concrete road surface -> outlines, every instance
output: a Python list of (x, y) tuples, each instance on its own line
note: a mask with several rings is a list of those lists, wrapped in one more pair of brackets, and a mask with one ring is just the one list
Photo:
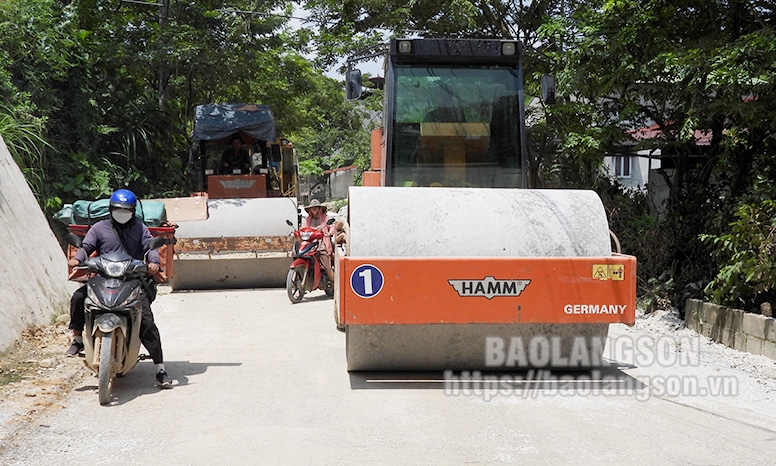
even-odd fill
[(0, 458), (2, 465), (365, 465), (562, 464), (759, 464), (772, 462), (776, 451), (776, 419), (773, 382), (704, 358), (705, 347), (694, 341), (613, 326), (606, 355), (618, 365), (602, 371), (574, 374), (518, 372), (498, 374), (498, 385), (482, 382), (488, 374), (448, 374), (446, 384), (444, 374), (349, 374), (346, 370), (343, 335), (334, 327), (332, 301), (319, 292), (300, 304), (290, 305), (284, 289), (161, 294), (153, 308), (162, 333), (167, 370), (175, 380), (174, 389), (162, 391), (153, 386), (153, 363), (144, 360), (116, 385), (111, 406), (99, 406), (95, 378), (90, 376), (68, 397), (65, 407), (33, 423)]

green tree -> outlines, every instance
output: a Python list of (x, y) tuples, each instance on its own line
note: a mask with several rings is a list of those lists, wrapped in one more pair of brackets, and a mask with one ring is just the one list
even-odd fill
[[(9, 0), (0, 7), (0, 101), (6, 133), (39, 198), (51, 208), (76, 199), (101, 197), (118, 187), (129, 187), (144, 197), (188, 193), (193, 181), (184, 177), (195, 106), (203, 103), (236, 101), (267, 104), (272, 108), (279, 135), (314, 138), (325, 132), (332, 139), (328, 144), (344, 153), (357, 137), (350, 133), (354, 114), (348, 114), (341, 87), (305, 58), (310, 31), (291, 31), (287, 25), (292, 3), (284, 0), (234, 1), (227, 7), (220, 1), (208, 0), (194, 4), (164, 0), (154, 3), (77, 0), (68, 3), (54, 0)], [(337, 131), (311, 131), (306, 128), (320, 126), (322, 114), (338, 125)], [(315, 142), (297, 140), (297, 146), (316, 148)], [(11, 137), (10, 128), (23, 137)]]
[(642, 254), (662, 258), (658, 266), (668, 273), (675, 285), (673, 299), (681, 306), (685, 297), (699, 292), (715, 273), (709, 265), (710, 249), (698, 239), (700, 234), (723, 234), (738, 208), (752, 199), (774, 194), (754, 187), (757, 176), (773, 182), (774, 58), (773, 9), (754, 2), (640, 1), (579, 2), (570, 18), (552, 18), (541, 30), (549, 46), (547, 53), (564, 66), (558, 77), (561, 93), (573, 100), (588, 103), (617, 137), (611, 141), (627, 139), (626, 131), (656, 123), (660, 130), (658, 137), (639, 143), (638, 148), (661, 149), (663, 163), (676, 168), (662, 170), (670, 190), (665, 218), (653, 223), (655, 241)]
[(49, 194), (47, 168), (56, 159), (51, 156), (58, 153), (58, 142), (48, 137), (49, 128), (63, 99), (61, 90), (66, 84), (70, 72), (80, 61), (79, 45), (72, 35), (71, 24), (61, 10), (58, 2), (50, 1), (8, 0), (0, 4), (0, 73), (0, 132), (14, 158), (24, 173), (40, 202), (44, 204)]
[(757, 311), (762, 302), (772, 302), (776, 297), (776, 201), (769, 199), (756, 204), (743, 204), (735, 214), (736, 220), (729, 225), (729, 230), (721, 236), (701, 234), (701, 240), (712, 245), (714, 256), (720, 259), (721, 266), (715, 278), (706, 287), (707, 296), (719, 303)]

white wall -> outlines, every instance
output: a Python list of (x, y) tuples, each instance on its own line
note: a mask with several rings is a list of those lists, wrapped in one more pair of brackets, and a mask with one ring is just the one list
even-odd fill
[(329, 174), (329, 180), (331, 191), (331, 197), (335, 199), (345, 199), (348, 195), (348, 188), (355, 185), (354, 176), (356, 172), (355, 168), (351, 169), (338, 171)]
[(616, 177), (615, 174), (614, 164), (615, 156), (606, 156), (604, 162), (608, 173), (611, 178), (615, 178), (625, 187), (634, 190), (642, 191), (647, 191), (647, 185), (652, 181), (650, 178), (650, 169), (654, 170), (660, 168), (660, 158), (649, 159), (649, 151), (640, 151), (636, 154), (630, 154), (631, 168), (629, 177)]
[(67, 262), (63, 252), (21, 171), (10, 155), (4, 141), (0, 136), (0, 353), (7, 351), (21, 335), (23, 329), (32, 325), (50, 323), (53, 316), (68, 312), (70, 297), (75, 286), (67, 280)]

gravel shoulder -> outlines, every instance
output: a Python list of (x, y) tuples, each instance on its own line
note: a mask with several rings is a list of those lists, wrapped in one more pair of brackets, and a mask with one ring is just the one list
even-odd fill
[(82, 358), (66, 358), (63, 354), (71, 340), (71, 334), (65, 321), (53, 325), (28, 327), (12, 349), (3, 355), (0, 361), (0, 453), (6, 445), (12, 443), (17, 432), (37, 420), (49, 411), (60, 409), (64, 400), (68, 397), (74, 387), (91, 374), (85, 366)]

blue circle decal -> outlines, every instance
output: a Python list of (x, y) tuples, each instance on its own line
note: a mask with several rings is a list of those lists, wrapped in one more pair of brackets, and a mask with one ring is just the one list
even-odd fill
[(384, 282), (384, 278), (382, 272), (376, 267), (370, 264), (362, 264), (355, 269), (351, 275), (350, 280), (351, 287), (354, 293), (360, 297), (365, 298), (370, 298), (376, 296), (382, 289)]

